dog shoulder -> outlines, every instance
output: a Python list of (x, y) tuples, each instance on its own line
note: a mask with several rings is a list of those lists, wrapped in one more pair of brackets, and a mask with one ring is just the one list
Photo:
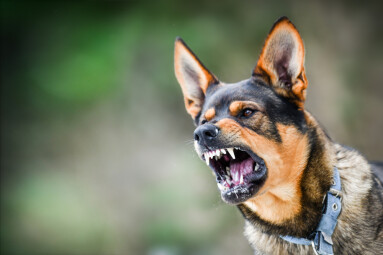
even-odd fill
[[(380, 171), (380, 164), (370, 164), (357, 150), (337, 144), (335, 144), (337, 165), (342, 181), (342, 211), (338, 221), (338, 225), (334, 235), (334, 242), (339, 243), (353, 241), (352, 250), (347, 251), (343, 250), (341, 252), (345, 254), (359, 254), (355, 251), (359, 251), (362, 254), (377, 254), (383, 250), (383, 189), (380, 181), (376, 175), (376, 171)], [(340, 247), (336, 244), (335, 247)]]

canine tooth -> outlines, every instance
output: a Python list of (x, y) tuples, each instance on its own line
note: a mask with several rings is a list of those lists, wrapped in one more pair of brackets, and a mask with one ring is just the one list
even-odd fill
[(231, 181), (228, 179), (226, 179), (226, 182), (230, 185), (231, 185)]
[(238, 180), (238, 175), (237, 177), (238, 172), (234, 172), (232, 176), (232, 178), (235, 184)]
[(227, 148), (227, 150), (232, 158), (235, 159), (235, 156), (233, 148)]
[(257, 163), (255, 163), (254, 171), (257, 171), (259, 168), (259, 164)]
[(238, 172), (236, 172), (236, 177), (235, 182), (239, 183), (240, 179), (240, 173)]
[(224, 190), (225, 189), (225, 185), (224, 187), (221, 183), (217, 183), (217, 185), (220, 190)]
[(240, 184), (243, 184), (243, 176), (241, 172), (240, 175)]
[(216, 154), (219, 158), (220, 157), (220, 153), (221, 154), (219, 149), (216, 150)]
[(209, 156), (207, 155), (205, 155), (205, 160), (207, 165), (209, 166)]
[(221, 151), (223, 154), (227, 154), (226, 153), (225, 149), (221, 149)]
[(229, 177), (230, 175), (230, 168), (228, 167), (226, 167), (226, 171), (228, 175)]

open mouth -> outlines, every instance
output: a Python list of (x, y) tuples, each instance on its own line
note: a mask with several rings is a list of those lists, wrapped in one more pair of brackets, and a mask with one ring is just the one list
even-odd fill
[(263, 160), (250, 150), (243, 149), (236, 147), (232, 148), (224, 148), (207, 151), (203, 154), (202, 158), (206, 161), (207, 165), (211, 167), (215, 174), (218, 187), (221, 192), (222, 199), (227, 203), (236, 204), (243, 202), (252, 197), (257, 192), (264, 182), (266, 178), (267, 169)]

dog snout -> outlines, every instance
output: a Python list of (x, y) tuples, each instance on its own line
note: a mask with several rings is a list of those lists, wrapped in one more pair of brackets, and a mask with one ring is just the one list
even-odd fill
[(210, 124), (206, 124), (199, 126), (194, 132), (194, 140), (198, 142), (199, 144), (203, 144), (213, 140), (218, 136), (219, 132), (219, 128), (214, 125)]

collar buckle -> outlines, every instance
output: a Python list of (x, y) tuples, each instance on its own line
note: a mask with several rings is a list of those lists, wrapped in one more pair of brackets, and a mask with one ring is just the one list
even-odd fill
[[(341, 202), (343, 197), (342, 191), (332, 188), (330, 188), (329, 192), (327, 193), (329, 193), (336, 197), (337, 199), (338, 197)], [(325, 195), (324, 199), (326, 197)]]

